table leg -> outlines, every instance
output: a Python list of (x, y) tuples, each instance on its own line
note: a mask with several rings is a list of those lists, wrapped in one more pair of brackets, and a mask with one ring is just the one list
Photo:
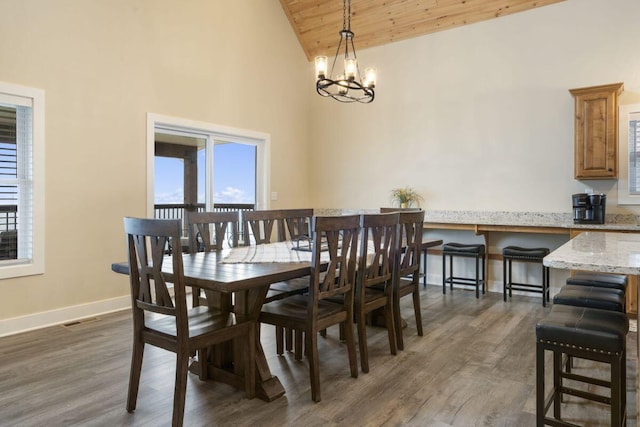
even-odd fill
[[(222, 354), (220, 358), (212, 357), (209, 361), (208, 371), (210, 378), (235, 386), (241, 389), (244, 383), (242, 376), (244, 370), (241, 363), (233, 363), (242, 360), (241, 350), (227, 344), (218, 346)], [(271, 374), (260, 340), (259, 334), (256, 334), (256, 359), (252, 362), (256, 364), (256, 396), (266, 401), (272, 401), (285, 394), (284, 388), (276, 376)], [(268, 291), (268, 286), (266, 286), (235, 293), (235, 299), (233, 303), (233, 311), (239, 315), (247, 315), (253, 318), (257, 323), (261, 308)], [(231, 299), (229, 295), (228, 300), (220, 299), (213, 300), (218, 302), (222, 301), (221, 307), (231, 307)], [(230, 371), (229, 367), (234, 367)]]

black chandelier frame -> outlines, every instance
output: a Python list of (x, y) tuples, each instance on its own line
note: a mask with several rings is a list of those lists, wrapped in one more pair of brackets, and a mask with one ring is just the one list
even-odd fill
[[(343, 29), (339, 32), (340, 39), (328, 77), (320, 74), (317, 79), (316, 86), (317, 93), (324, 97), (330, 97), (340, 102), (347, 103), (357, 102), (362, 103), (369, 103), (373, 101), (375, 97), (374, 85), (367, 86), (362, 84), (356, 53), (353, 41), (354, 35), (350, 28), (351, 6), (351, 1), (348, 0), (348, 13), (346, 4), (347, 0), (343, 0)], [(334, 80), (333, 78), (335, 65), (340, 54), (344, 42), (344, 60), (349, 59), (349, 48), (356, 63), (355, 75), (348, 77), (344, 75), (342, 79)]]

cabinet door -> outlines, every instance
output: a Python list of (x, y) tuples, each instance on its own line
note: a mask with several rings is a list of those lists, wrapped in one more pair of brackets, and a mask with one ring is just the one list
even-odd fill
[(575, 99), (575, 162), (574, 175), (576, 179), (617, 179), (617, 98), (622, 89), (622, 83), (570, 90)]

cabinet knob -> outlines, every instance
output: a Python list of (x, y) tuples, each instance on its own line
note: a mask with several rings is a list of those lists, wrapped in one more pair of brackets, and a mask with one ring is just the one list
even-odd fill
[(608, 168), (608, 172), (613, 172), (613, 169), (612, 168)]

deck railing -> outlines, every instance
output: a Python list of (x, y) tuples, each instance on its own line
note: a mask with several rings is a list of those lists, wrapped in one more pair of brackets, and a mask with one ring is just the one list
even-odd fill
[[(181, 219), (185, 218), (184, 211), (192, 211), (203, 212), (207, 209), (204, 203), (200, 203), (198, 204), (158, 204), (154, 205), (154, 218), (163, 219)], [(255, 204), (215, 203), (213, 210), (215, 212), (244, 211), (251, 211), (255, 210)], [(187, 237), (187, 228), (183, 219), (183, 236)], [(240, 224), (240, 232), (242, 235), (242, 224)]]
[(0, 232), (2, 231), (17, 230), (17, 205), (0, 205)]

